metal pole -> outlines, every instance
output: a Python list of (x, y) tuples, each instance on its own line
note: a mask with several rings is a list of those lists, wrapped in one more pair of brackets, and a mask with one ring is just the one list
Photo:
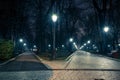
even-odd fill
[(53, 50), (51, 58), (52, 56), (52, 60), (55, 59), (55, 52), (56, 54), (55, 45), (55, 40), (56, 42), (55, 37), (56, 37), (55, 32), (55, 21), (53, 24)]
[(56, 42), (55, 37), (56, 37), (55, 30), (55, 23), (54, 21), (53, 28), (53, 50), (55, 50), (55, 40)]

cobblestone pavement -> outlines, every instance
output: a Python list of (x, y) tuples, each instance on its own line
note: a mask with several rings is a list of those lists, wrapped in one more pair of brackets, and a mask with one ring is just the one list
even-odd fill
[[(112, 60), (105, 57), (101, 57), (93, 55), (91, 55), (87, 53), (87, 55), (85, 54), (75, 55), (70, 57), (69, 60), (54, 60), (52, 61), (44, 60), (39, 57), (38, 58), (40, 59), (38, 59), (33, 55), (35, 54), (28, 52), (30, 53), (24, 53), (17, 57), (18, 58), (14, 61), (0, 67), (0, 80), (120, 80), (120, 70), (118, 64), (119, 66), (119, 61)], [(100, 64), (105, 64), (105, 67), (100, 67), (97, 65), (102, 65)], [(98, 63), (96, 64), (94, 60), (99, 61)], [(92, 60), (94, 64), (92, 64), (93, 66), (92, 65), (91, 67)], [(106, 66), (112, 66), (110, 67), (106, 68), (108, 67)], [(103, 61), (100, 61), (101, 59)], [(82, 62), (80, 61), (83, 60)], [(77, 57), (78, 55), (78, 59)], [(52, 67), (52, 71), (51, 69)], [(87, 58), (84, 58), (85, 57)]]
[(49, 65), (51, 68), (52, 66), (53, 72), (53, 76), (49, 79), (52, 80), (120, 80), (120, 62), (113, 59), (109, 59), (109, 58), (102, 56), (94, 55), (87, 53), (76, 54), (80, 52), (78, 52), (76, 53), (72, 56), (68, 59), (70, 60), (56, 60), (58, 61), (54, 60), (52, 61), (44, 60), (40, 58), (43, 63)]
[(120, 71), (93, 71), (89, 70), (91, 71), (87, 70), (88, 71), (84, 70), (55, 70), (54, 72), (54, 76), (50, 78), (52, 79), (49, 80), (120, 80)]
[(120, 60), (113, 59), (103, 56), (93, 54), (83, 51), (76, 51), (73, 56), (71, 56), (66, 64), (66, 68), (69, 69), (115, 69), (120, 70)]

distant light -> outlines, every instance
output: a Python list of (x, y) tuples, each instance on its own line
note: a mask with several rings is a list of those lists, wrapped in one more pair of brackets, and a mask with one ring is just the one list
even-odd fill
[(23, 40), (24, 39), (19, 39), (19, 43), (20, 41), (22, 44)]
[(99, 52), (99, 50), (95, 51), (98, 52)]
[(72, 44), (74, 45), (77, 50), (78, 48), (75, 42)]
[(73, 44), (76, 45), (75, 41)]
[(94, 45), (94, 49), (97, 49), (96, 45), (95, 47)]
[(86, 43), (90, 44), (92, 42), (90, 40)]
[(56, 22), (58, 17), (57, 16), (56, 14), (53, 14), (52, 17), (53, 22)]
[(63, 44), (62, 47), (65, 47)]
[(108, 47), (111, 47), (109, 44)]
[(73, 42), (73, 38), (70, 38), (69, 41), (72, 42)]
[(85, 46), (88, 44), (84, 43), (84, 47)]
[(120, 44), (117, 45), (120, 47)]
[(26, 46), (28, 44), (24, 43), (23, 46)]
[(33, 51), (37, 51), (37, 49), (33, 49)]
[(48, 46), (49, 47), (51, 47), (50, 43)]
[(32, 46), (35, 48), (36, 48), (36, 45)]
[(84, 48), (82, 47), (81, 45), (80, 49)]
[(81, 49), (85, 46), (81, 46), (80, 49)]
[(84, 47), (83, 45), (82, 47)]
[(108, 32), (109, 31), (109, 27), (105, 26), (104, 28), (104, 32)]
[(56, 47), (56, 52), (58, 50)]

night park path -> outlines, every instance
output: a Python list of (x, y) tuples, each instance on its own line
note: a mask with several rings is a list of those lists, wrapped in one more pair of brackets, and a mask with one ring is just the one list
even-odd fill
[(24, 53), (19, 55), (15, 60), (16, 61), (9, 62), (9, 63), (2, 66), (0, 66), (0, 80), (49, 80), (49, 78), (50, 78), (52, 74), (52, 70), (47, 70), (49, 69), (36, 58), (34, 53), (30, 52), (26, 52)]
[[(18, 56), (14, 61), (10, 62), (9, 63), (2, 66), (0, 66), (0, 80), (120, 80), (120, 68), (119, 70), (120, 61), (117, 61), (109, 59), (105, 57), (101, 57), (97, 55), (89, 54), (87, 52), (79, 51), (78, 52), (74, 52), (76, 53), (67, 60), (68, 61), (64, 60), (60, 61), (54, 60), (53, 61), (45, 60), (38, 56), (38, 58), (34, 53), (30, 52), (26, 52)], [(67, 64), (67, 68), (66, 66)]]
[(49, 65), (51, 68), (52, 66), (53, 72), (53, 76), (49, 79), (52, 80), (120, 80), (120, 61), (118, 60), (109, 58), (104, 56), (99, 55), (95, 54), (97, 55), (88, 52), (82, 51), (80, 50), (79, 52), (79, 50), (75, 52), (71, 55), (65, 60), (55, 60), (51, 61), (42, 59), (42, 56), (41, 59), (39, 59), (43, 62), (42, 63)]

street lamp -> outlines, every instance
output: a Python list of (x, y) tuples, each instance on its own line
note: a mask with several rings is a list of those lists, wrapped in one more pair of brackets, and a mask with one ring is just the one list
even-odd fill
[[(20, 45), (19, 50), (20, 48), (19, 52), (20, 51), (19, 53), (21, 53), (23, 49), (21, 45), (20, 43)], [(21, 38), (20, 37), (19, 42), (22, 43), (23, 43), (23, 39)]]
[(111, 47), (111, 45), (108, 45), (108, 47)]
[(85, 46), (88, 44), (84, 43), (84, 47)]
[(81, 49), (85, 46), (81, 46), (80, 49)]
[(53, 33), (53, 48), (55, 51), (55, 22), (56, 22), (58, 17), (56, 16), (58, 15), (54, 14), (52, 16), (52, 21), (54, 22)]
[(19, 39), (19, 43), (20, 41), (22, 44), (23, 40), (24, 39)]
[(24, 43), (23, 46), (26, 46), (28, 44)]
[(120, 44), (117, 45), (120, 47)]
[(73, 38), (70, 38), (69, 41), (72, 42), (73, 42)]
[(109, 31), (109, 27), (105, 26), (104, 28), (104, 32), (108, 32)]
[(63, 48), (66, 46), (62, 45), (62, 49)]
[(54, 23), (52, 30), (53, 28), (53, 58), (55, 55), (55, 49), (56, 51), (55, 46), (55, 41), (56, 43), (55, 36), (56, 38), (55, 29), (55, 22), (56, 22), (58, 18), (56, 14), (53, 14), (52, 16), (52, 20)]
[(75, 41), (73, 44), (76, 45)]
[(56, 14), (53, 14), (52, 17), (53, 22), (56, 22), (58, 17), (57, 16)]
[(36, 48), (36, 45), (32, 46), (35, 48)]
[(86, 43), (90, 44), (92, 42), (90, 40)]
[[(106, 39), (108, 39), (106, 37), (108, 36), (106, 35), (107, 34), (103, 35), (103, 50), (102, 51), (106, 53), (107, 53), (106, 47), (107, 47)], [(107, 32), (108, 34), (109, 29), (108, 25), (107, 27), (106, 25), (103, 29), (106, 34)]]
[(48, 47), (50, 48), (51, 46), (49, 43)]
[(74, 45), (77, 50), (78, 48), (75, 42), (73, 42), (73, 46)]

